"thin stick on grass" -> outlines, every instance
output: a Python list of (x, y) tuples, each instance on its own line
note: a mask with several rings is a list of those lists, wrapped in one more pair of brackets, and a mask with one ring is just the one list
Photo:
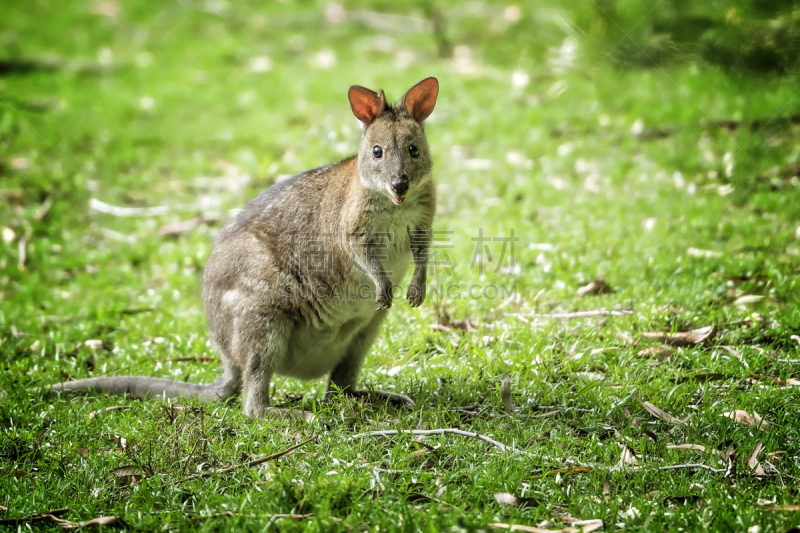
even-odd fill
[[(277, 520), (281, 519), (302, 520), (307, 518), (311, 518), (317, 516), (313, 513), (299, 514), (267, 514), (261, 515), (249, 513), (244, 513), (232, 511), (227, 511), (205, 515), (197, 515), (189, 519), (193, 522), (199, 522), (203, 520), (221, 517), (241, 517), (255, 519)], [(343, 524), (344, 520), (338, 517), (329, 514), (326, 518), (334, 522), (341, 523), (348, 531), (354, 528), (348, 524)]]
[[(23, 523), (27, 523), (47, 520), (51, 520), (50, 516), (59, 516), (70, 511), (69, 508), (53, 509), (40, 514), (35, 514), (17, 518), (8, 518), (0, 519), (0, 525), (18, 525)], [(6, 507), (3, 511), (7, 512)]]
[(377, 436), (389, 436), (401, 434), (422, 435), (433, 435), (452, 434), (479, 439), (501, 449), (503, 451), (519, 451), (522, 453), (528, 453), (523, 451), (514, 449), (484, 435), (476, 433), (468, 432), (452, 428), (443, 428), (445, 429), (423, 430), (390, 430), (376, 431), (354, 435), (351, 439), (362, 438), (368, 436), (374, 437)]
[[(511, 451), (520, 453), (528, 456), (535, 457), (534, 455), (527, 451), (514, 448), (503, 444), (487, 436), (476, 433), (464, 431), (452, 428), (443, 428), (445, 429), (423, 430), (390, 430), (376, 431), (358, 434), (351, 437), (350, 440), (370, 436), (389, 436), (401, 434), (419, 435), (424, 436), (432, 435), (453, 434), (466, 437), (474, 438), (481, 440), (501, 449), (503, 451)], [(560, 460), (543, 454), (542, 459), (580, 466), (584, 466), (593, 467), (571, 459)]]
[(673, 465), (661, 467), (658, 467), (657, 470), (666, 471), (666, 470), (689, 469), (704, 469), (710, 471), (714, 473), (725, 473), (728, 469), (716, 469), (707, 465), (701, 464), (682, 464), (678, 465)]
[(213, 475), (229, 473), (239, 468), (250, 468), (270, 461), (281, 457), (301, 447), (311, 441), (316, 439), (316, 437), (312, 437), (298, 444), (284, 450), (268, 456), (258, 459), (249, 462), (241, 465), (235, 465), (224, 469), (200, 473), (190, 476), (179, 481), (179, 483), (193, 479), (209, 477)]
[(563, 411), (560, 409), (532, 415), (528, 415), (518, 414), (518, 418), (543, 418), (553, 416), (560, 414)]
[(192, 457), (194, 452), (199, 444), (201, 439), (197, 439), (194, 444), (193, 447), (190, 452), (188, 457), (181, 470), (180, 476), (181, 475), (182, 476), (185, 472)]
[(525, 315), (517, 313), (506, 313), (505, 316), (511, 316), (519, 318), (525, 317), (530, 318), (572, 319), (579, 318), (601, 316), (629, 316), (633, 314), (633, 311), (624, 310), (620, 311), (603, 309), (592, 310), (564, 313), (544, 313), (538, 314), (534, 313)]
[(271, 520), (286, 519), (302, 520), (302, 519), (314, 517), (314, 513), (300, 514), (267, 514), (263, 515), (242, 513), (231, 511), (221, 512), (206, 515), (200, 515), (192, 517), (190, 520), (194, 522), (221, 517), (242, 517), (256, 519), (267, 519)]

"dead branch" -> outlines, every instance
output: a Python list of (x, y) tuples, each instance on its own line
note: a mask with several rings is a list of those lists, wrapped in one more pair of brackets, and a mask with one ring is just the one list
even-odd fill
[(476, 433), (468, 432), (452, 428), (443, 428), (445, 429), (423, 430), (392, 430), (376, 431), (354, 435), (351, 439), (362, 438), (368, 436), (389, 436), (401, 434), (422, 435), (433, 435), (452, 434), (479, 439), (501, 449), (503, 451), (519, 451), (522, 453), (528, 453), (523, 451), (514, 449), (486, 436)]
[(661, 467), (658, 467), (657, 470), (666, 470), (689, 469), (704, 469), (710, 471), (714, 473), (723, 473), (727, 472), (727, 469), (716, 469), (712, 467), (702, 464), (683, 464), (679, 465), (673, 465)]
[(219, 206), (214, 202), (203, 202), (188, 204), (180, 204), (169, 206), (157, 206), (141, 207), (119, 206), (112, 205), (95, 198), (91, 198), (89, 202), (90, 209), (118, 217), (151, 217), (167, 215), (177, 211), (196, 211), (211, 208), (218, 208)]
[(314, 513), (300, 514), (274, 514), (262, 515), (241, 513), (232, 511), (225, 512), (222, 512), (196, 516), (192, 518), (192, 522), (221, 517), (241, 517), (257, 519), (270, 519), (268, 520), (287, 519), (302, 520), (302, 519), (314, 517)]
[(281, 457), (301, 447), (311, 441), (316, 440), (316, 437), (312, 437), (298, 444), (284, 450), (268, 456), (248, 462), (242, 465), (236, 465), (220, 470), (204, 472), (190, 476), (179, 481), (179, 483), (198, 478), (205, 478), (214, 475), (228, 473), (242, 467), (246, 468), (250, 468), (270, 461)]
[(24, 523), (47, 520), (52, 521), (51, 517), (55, 517), (67, 513), (71, 509), (65, 508), (60, 509), (55, 509), (39, 514), (30, 515), (25, 517), (0, 519), (0, 525), (16, 525)]
[(516, 313), (508, 313), (504, 315), (520, 318), (524, 317), (533, 318), (569, 319), (600, 316), (631, 316), (634, 311), (624, 310), (620, 311), (603, 309), (594, 309), (596, 310), (591, 310), (567, 313), (548, 313), (530, 314), (524, 315)]

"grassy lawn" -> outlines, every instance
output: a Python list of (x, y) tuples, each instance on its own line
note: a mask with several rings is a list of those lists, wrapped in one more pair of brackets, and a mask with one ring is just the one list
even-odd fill
[[(125, 530), (334, 530), (473, 531), (499, 524), (594, 530), (643, 530), (787, 531), (800, 523), (800, 398), (800, 127), (790, 119), (800, 114), (797, 77), (731, 75), (690, 62), (623, 70), (568, 22), (593, 10), (593, 2), (505, 5), (491, 3), (293, 2), (35, 1), (3, 6), (0, 28), (0, 325), (0, 518), (13, 530), (54, 528), (54, 521), (29, 518), (59, 508), (58, 519), (74, 523), (114, 516)], [(418, 310), (396, 301), (360, 377), (367, 386), (410, 394), (417, 407), (405, 411), (341, 398), (322, 404), (323, 383), (276, 378), (273, 405), (313, 411), (305, 420), (242, 416), (240, 399), (207, 406), (95, 396), (45, 398), (36, 388), (69, 379), (133, 373), (205, 384), (218, 376), (217, 356), (209, 346), (200, 294), (202, 270), (217, 232), (248, 200), (281, 178), (355, 154), (361, 133), (345, 98), (349, 84), (385, 89), (390, 100), (430, 74), (438, 77), (442, 93), (427, 126), (439, 192), (436, 259), (428, 301)], [(364, 435), (373, 431), (445, 429), (479, 433), (504, 446), (461, 435)], [(303, 443), (292, 452), (256, 466), (247, 463)]]

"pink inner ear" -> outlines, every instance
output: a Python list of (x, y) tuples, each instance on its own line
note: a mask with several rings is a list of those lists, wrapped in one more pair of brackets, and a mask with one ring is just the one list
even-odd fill
[(407, 92), (403, 99), (403, 105), (416, 121), (422, 122), (431, 114), (434, 109), (439, 90), (438, 80), (434, 77), (430, 77), (418, 83)]
[(370, 90), (363, 87), (354, 85), (349, 88), (348, 97), (354, 115), (363, 123), (368, 124), (375, 120), (383, 111), (385, 106), (385, 97), (383, 91), (378, 94)]

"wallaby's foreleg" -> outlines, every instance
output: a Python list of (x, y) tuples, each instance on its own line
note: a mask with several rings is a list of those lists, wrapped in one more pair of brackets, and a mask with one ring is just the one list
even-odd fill
[(291, 322), (282, 316), (275, 309), (256, 315), (239, 316), (235, 321), (235, 333), (232, 340), (231, 346), (237, 360), (242, 361), (243, 373), (242, 387), (243, 405), (243, 412), (250, 417), (261, 417), (270, 404), (270, 385), (272, 376), (287, 354), (289, 338), (291, 333)]
[(431, 238), (431, 228), (421, 230), (409, 231), (409, 235), (411, 240), (411, 248), (414, 265), (414, 269), (407, 293), (407, 298), (413, 307), (417, 307), (424, 302), (426, 294), (426, 285), (428, 261), (428, 256)]
[(378, 304), (377, 312), (391, 307), (393, 298), (392, 289), (392, 283), (383, 266), (383, 262), (386, 258), (386, 244), (368, 242), (363, 245), (365, 254), (364, 263), (367, 273), (375, 284), (376, 296), (375, 300)]
[(364, 390), (357, 390), (357, 381), (360, 370), (369, 348), (373, 344), (385, 315), (379, 313), (355, 338), (349, 347), (346, 355), (332, 371), (324, 397), (329, 398), (335, 393), (337, 389), (343, 391), (346, 395), (358, 397), (369, 397), (381, 404), (387, 400), (397, 406), (414, 406), (413, 400), (405, 395), (376, 390), (372, 391)]

